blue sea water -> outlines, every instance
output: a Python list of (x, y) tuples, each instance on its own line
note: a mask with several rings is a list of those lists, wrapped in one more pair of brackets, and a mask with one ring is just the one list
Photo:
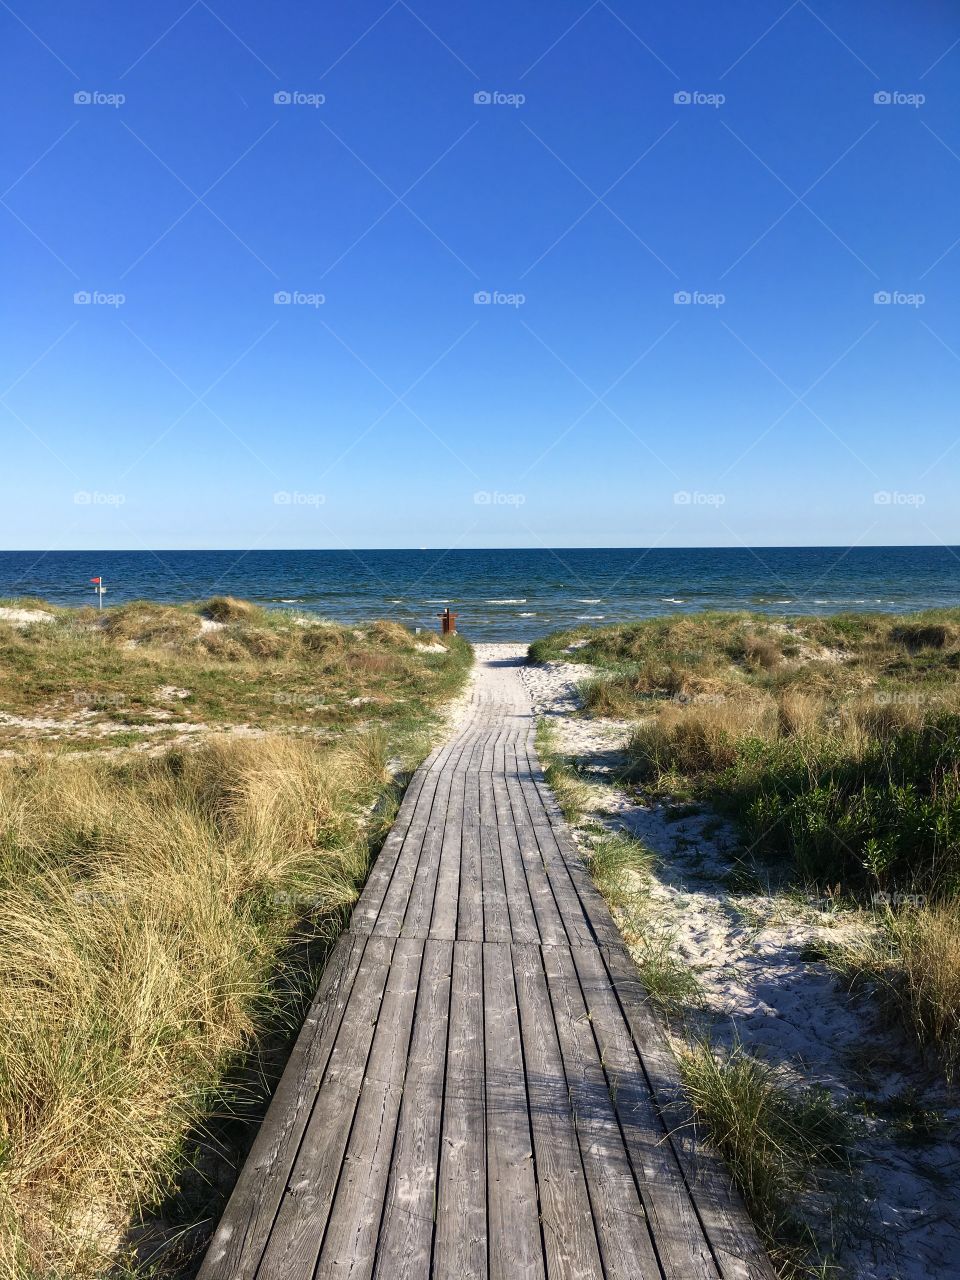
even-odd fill
[(529, 640), (556, 628), (707, 609), (754, 610), (778, 615), (876, 609), (895, 612), (960, 604), (960, 549), (941, 547), (852, 548), (411, 550), (354, 551), (118, 551), (0, 552), (0, 597), (35, 596), (67, 606), (95, 602), (90, 577), (103, 576), (107, 606), (140, 597), (177, 603), (223, 593), (346, 622), (390, 617), (413, 627), (438, 629), (437, 616), (446, 606), (457, 613), (460, 631), (473, 640)]

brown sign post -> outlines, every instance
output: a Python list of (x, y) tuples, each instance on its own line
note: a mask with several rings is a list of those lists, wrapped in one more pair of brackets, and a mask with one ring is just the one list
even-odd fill
[(456, 634), (456, 622), (457, 614), (450, 611), (449, 608), (445, 608), (442, 614), (437, 615), (441, 622), (441, 634)]

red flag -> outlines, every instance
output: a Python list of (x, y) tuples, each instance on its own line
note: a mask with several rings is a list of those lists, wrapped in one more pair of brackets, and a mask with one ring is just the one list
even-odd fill
[(94, 583), (98, 584), (102, 581), (101, 577), (95, 577), (90, 579), (91, 582)]

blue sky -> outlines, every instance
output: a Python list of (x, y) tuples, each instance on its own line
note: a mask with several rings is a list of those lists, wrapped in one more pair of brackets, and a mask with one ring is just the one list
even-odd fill
[(354, 0), (350, 5), (177, 3), (74, 5), (2, 5), (4, 115), (15, 122), (2, 159), (4, 256), (0, 546), (15, 548), (761, 545), (960, 542), (955, 486), (960, 450), (960, 242), (960, 17), (954, 4), (837, 0), (658, 5), (561, 0), (529, 5)]

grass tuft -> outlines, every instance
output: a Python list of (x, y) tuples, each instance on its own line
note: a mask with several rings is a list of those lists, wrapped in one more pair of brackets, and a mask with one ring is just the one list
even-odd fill
[(780, 1072), (739, 1045), (724, 1053), (705, 1043), (695, 1043), (680, 1049), (678, 1056), (682, 1080), (696, 1120), (705, 1126), (743, 1195), (782, 1273), (823, 1274), (824, 1259), (818, 1259), (814, 1235), (801, 1212), (813, 1193), (830, 1185), (830, 1171), (849, 1172), (853, 1131), (850, 1116), (837, 1106), (824, 1090), (789, 1088)]

